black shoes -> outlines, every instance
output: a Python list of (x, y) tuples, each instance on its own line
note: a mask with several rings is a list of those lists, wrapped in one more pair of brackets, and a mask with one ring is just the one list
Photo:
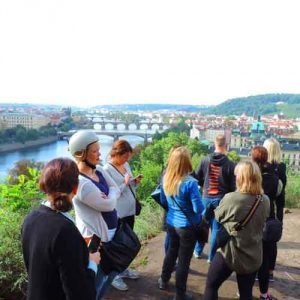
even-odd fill
[(159, 289), (164, 290), (167, 288), (167, 282), (164, 282), (161, 277), (158, 279), (158, 285)]
[(191, 300), (193, 297), (191, 293), (186, 292), (184, 295), (175, 295), (173, 299), (174, 300)]

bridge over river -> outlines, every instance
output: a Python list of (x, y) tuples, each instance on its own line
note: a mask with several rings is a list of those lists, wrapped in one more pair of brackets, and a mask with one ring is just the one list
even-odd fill
[[(140, 137), (144, 139), (144, 143), (148, 141), (148, 138), (152, 137), (156, 132), (161, 133), (165, 130), (160, 129), (150, 129), (152, 130), (146, 129), (134, 129), (136, 130), (128, 129), (108, 129), (104, 128), (106, 129), (80, 129), (82, 130), (86, 130), (95, 132), (98, 135), (104, 135), (113, 137), (114, 140), (118, 140), (121, 136), (128, 136), (128, 135)], [(78, 130), (71, 130), (67, 132), (58, 132), (58, 135), (59, 139), (68, 139)]]

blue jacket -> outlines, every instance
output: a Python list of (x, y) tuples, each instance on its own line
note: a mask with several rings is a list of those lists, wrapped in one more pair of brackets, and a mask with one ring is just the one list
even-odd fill
[(179, 190), (179, 195), (175, 196), (176, 201), (181, 207), (184, 211), (189, 217), (188, 220), (185, 215), (170, 196), (166, 196), (162, 185), (160, 199), (163, 206), (167, 206), (168, 208), (166, 223), (174, 227), (183, 227), (192, 226), (189, 220), (192, 220), (193, 224), (199, 224), (201, 221), (201, 214), (204, 209), (204, 207), (201, 200), (201, 196), (198, 187), (198, 183), (196, 179), (190, 176), (186, 176), (180, 185)]

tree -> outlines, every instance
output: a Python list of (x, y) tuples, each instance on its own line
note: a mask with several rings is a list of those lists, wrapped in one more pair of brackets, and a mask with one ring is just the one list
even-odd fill
[(231, 151), (227, 153), (227, 157), (235, 163), (238, 163), (239, 162), (241, 158), (236, 151)]

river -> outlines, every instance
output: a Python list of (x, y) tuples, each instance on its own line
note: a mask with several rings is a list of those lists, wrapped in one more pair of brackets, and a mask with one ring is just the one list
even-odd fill
[[(68, 150), (68, 144), (66, 140), (59, 141), (61, 140), (45, 145), (39, 146), (32, 148), (9, 152), (5, 153), (1, 153), (0, 158), (0, 180), (2, 181), (7, 176), (8, 170), (14, 167), (15, 163), (21, 160), (33, 160), (42, 162), (46, 162), (54, 158), (59, 157), (67, 157), (72, 158)], [(108, 156), (113, 140), (111, 137), (99, 135), (100, 142), (100, 146), (101, 160), (105, 162)], [(133, 147), (144, 142), (144, 139), (134, 136), (125, 136), (121, 138), (125, 138), (131, 145)]]

